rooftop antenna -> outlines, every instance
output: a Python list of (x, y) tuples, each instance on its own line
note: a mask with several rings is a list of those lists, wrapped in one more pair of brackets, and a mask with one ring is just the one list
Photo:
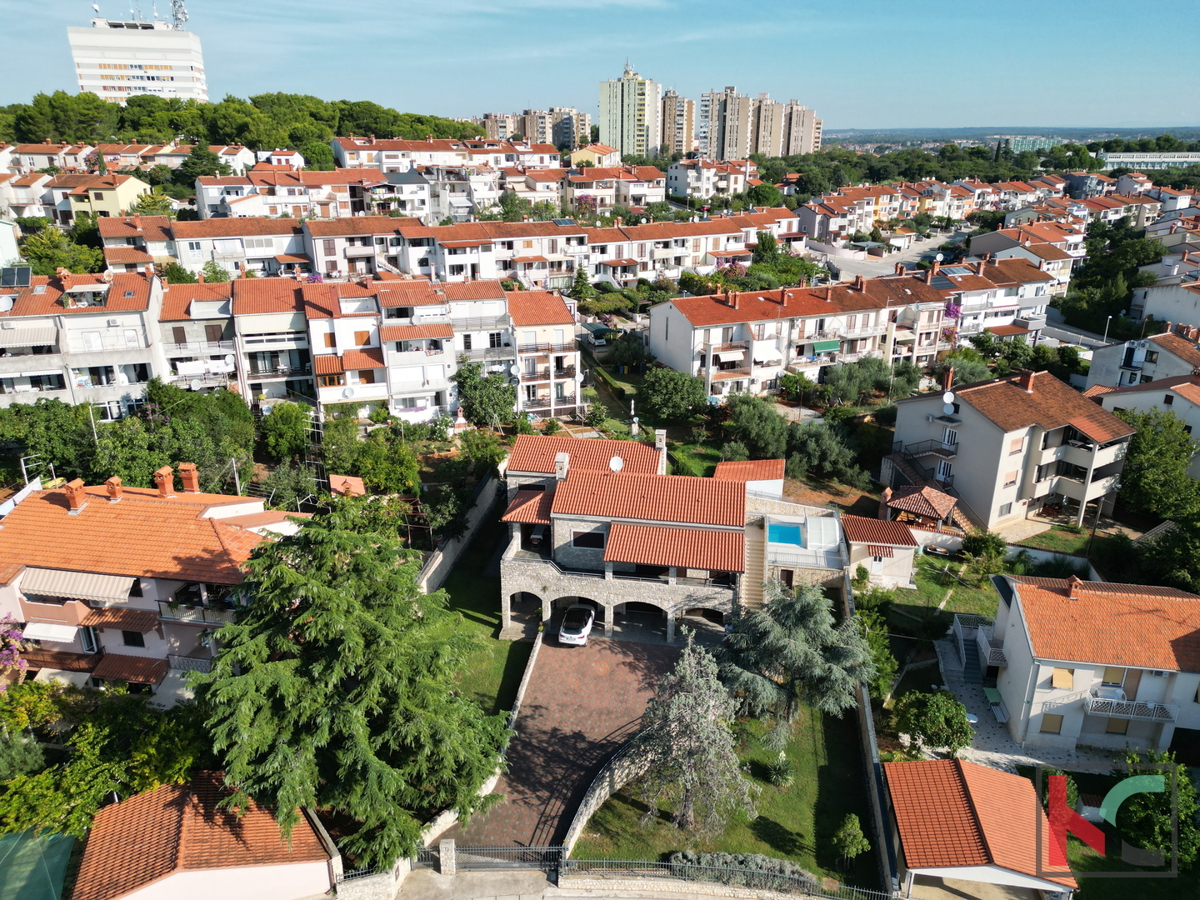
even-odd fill
[(179, 31), (187, 31), (186, 25), (188, 21), (188, 14), (186, 10), (184, 0), (172, 0), (172, 12), (171, 16), (173, 29)]
[(98, 17), (101, 13), (100, 8), (95, 2), (92, 6), (93, 9), (97, 15)]
[(137, 21), (142, 21), (142, 16), (140, 8), (138, 6), (131, 4), (130, 11), (132, 20)]

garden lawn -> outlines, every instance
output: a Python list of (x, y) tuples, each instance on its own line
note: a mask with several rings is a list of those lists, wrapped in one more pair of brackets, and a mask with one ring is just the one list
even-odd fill
[[(1083, 556), (1087, 554), (1089, 542), (1092, 538), (1090, 530), (1085, 530), (1078, 534), (1061, 526), (1056, 525), (1049, 530), (1022, 540), (1019, 546), (1023, 546)], [(1106, 558), (1109, 545), (1118, 540), (1115, 536), (1097, 532), (1091, 546), (1091, 558), (1102, 560)]]
[(597, 380), (595, 386), (585, 389), (585, 396), (590, 404), (599, 404), (605, 412), (605, 421), (602, 427), (607, 434), (616, 438), (626, 438), (630, 436), (628, 405), (617, 399), (610, 389), (604, 382)]
[(653, 861), (672, 851), (687, 849), (712, 852), (751, 853), (792, 860), (812, 873), (875, 889), (878, 869), (873, 850), (842, 869), (831, 839), (847, 813), (857, 813), (865, 831), (870, 834), (870, 817), (854, 712), (848, 710), (840, 720), (804, 709), (786, 751), (795, 768), (795, 782), (784, 790), (766, 781), (767, 766), (778, 754), (762, 746), (756, 738), (766, 729), (756, 720), (746, 724), (750, 733), (740, 754), (759, 789), (756, 817), (738, 816), (718, 835), (705, 839), (676, 829), (670, 822), (670, 811), (659, 809), (657, 817), (643, 829), (638, 821), (647, 808), (638, 798), (637, 783), (629, 785), (612, 798), (592, 817), (572, 855), (579, 859), (598, 858)]
[(507, 535), (505, 525), (499, 521), (500, 509), (487, 516), (477, 535), (454, 566), (443, 587), (449, 595), (449, 607), (463, 615), (463, 629), (479, 638), (480, 648), (466, 660), (460, 683), (463, 693), (479, 702), (486, 713), (492, 714), (512, 708), (524, 669), (533, 645), (527, 642), (500, 641), (496, 637), (500, 622), (500, 579), (487, 568)]
[(985, 580), (975, 586), (973, 578), (968, 578), (964, 584), (955, 577), (962, 568), (962, 563), (933, 558), (922, 554), (918, 556), (914, 576), (917, 587), (916, 591), (900, 589), (896, 591), (899, 605), (912, 605), (931, 610), (936, 609), (949, 592), (949, 597), (942, 608), (944, 612), (951, 614), (955, 613), (994, 616), (997, 610), (998, 598), (989, 581)]
[(673, 458), (672, 474), (689, 475), (703, 477), (711, 477), (718, 463), (722, 461), (721, 449), (714, 443), (691, 443), (674, 445), (670, 451)]

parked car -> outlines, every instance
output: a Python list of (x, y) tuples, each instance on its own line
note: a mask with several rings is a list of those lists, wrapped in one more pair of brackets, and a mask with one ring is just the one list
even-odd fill
[(574, 604), (566, 610), (560, 629), (558, 639), (560, 644), (574, 646), (585, 646), (593, 626), (595, 615), (593, 608), (585, 604)]

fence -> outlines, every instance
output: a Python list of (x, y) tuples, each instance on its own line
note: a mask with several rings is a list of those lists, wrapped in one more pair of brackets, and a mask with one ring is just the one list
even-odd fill
[(623, 786), (644, 773), (648, 767), (649, 757), (635, 752), (637, 745), (631, 741), (620, 748), (604, 765), (594, 778), (578, 807), (564, 839), (565, 852), (569, 855), (582, 835), (583, 831), (591, 817), (607, 800)]
[[(705, 882), (746, 888), (752, 891), (767, 891), (836, 900), (892, 900), (894, 894), (820, 882), (804, 875), (743, 868), (641, 860), (566, 859), (560, 870), (560, 877), (596, 876), (599, 888), (610, 887), (601, 880), (623, 877), (633, 879), (667, 879), (690, 882)], [(646, 886), (643, 890), (654, 891), (657, 887)]]

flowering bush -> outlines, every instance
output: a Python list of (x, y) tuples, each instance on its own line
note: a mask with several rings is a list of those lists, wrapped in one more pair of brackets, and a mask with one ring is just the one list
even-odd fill
[(944, 313), (944, 317), (948, 319), (958, 319), (961, 317), (962, 309), (960, 305), (952, 302), (947, 304)]
[(27, 666), (27, 662), (21, 655), (27, 648), (27, 644), (23, 641), (21, 631), (11, 617), (6, 615), (0, 622), (0, 668), (14, 668), (24, 670)]

